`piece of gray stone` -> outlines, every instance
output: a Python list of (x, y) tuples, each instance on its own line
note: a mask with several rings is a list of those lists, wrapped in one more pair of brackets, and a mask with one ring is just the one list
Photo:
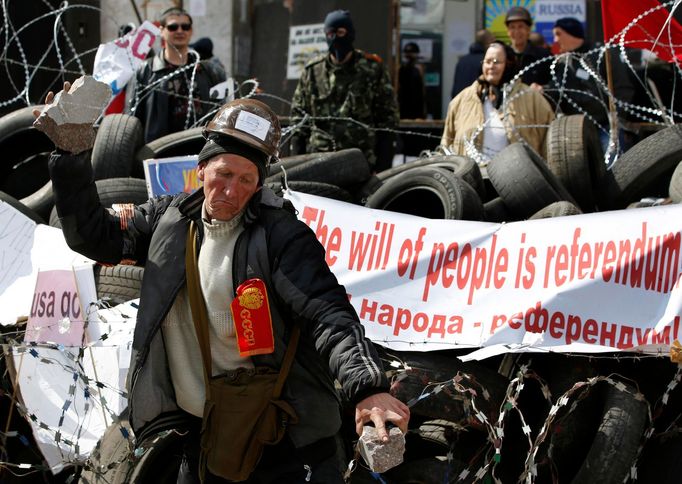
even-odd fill
[(44, 107), (40, 115), (34, 122), (34, 127), (39, 130), (45, 132), (58, 148), (75, 154), (91, 149), (94, 144), (96, 132), (93, 126), (94, 122), (99, 118), (111, 99), (112, 91), (109, 85), (96, 80), (91, 76), (82, 76), (72, 83), (69, 92), (61, 91), (56, 94), (52, 102)]
[(389, 442), (381, 442), (378, 435), (376, 428), (369, 426), (363, 426), (363, 432), (358, 443), (360, 454), (368, 465), (372, 472), (382, 473), (402, 463), (405, 449), (405, 439), (401, 430), (397, 427), (393, 427), (388, 430), (389, 436)]

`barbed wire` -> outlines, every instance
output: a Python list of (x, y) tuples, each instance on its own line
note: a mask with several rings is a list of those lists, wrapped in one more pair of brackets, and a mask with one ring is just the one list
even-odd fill
[[(469, 463), (453, 480), (449, 479), (443, 482), (480, 482), (488, 477), (498, 484), (503, 482), (496, 474), (496, 469), (502, 459), (501, 450), (505, 435), (505, 422), (512, 411), (518, 415), (522, 434), (530, 446), (524, 462), (524, 468), (517, 482), (534, 483), (538, 473), (536, 458), (541, 447), (552, 435), (552, 425), (556, 420), (565, 421), (587, 397), (597, 384), (608, 384), (617, 391), (629, 394), (636, 400), (645, 403), (648, 426), (642, 435), (635, 456), (630, 464), (624, 483), (637, 478), (638, 463), (645, 445), (655, 433), (656, 424), (663, 414), (663, 410), (668, 404), (673, 391), (677, 388), (682, 380), (682, 365), (677, 365), (677, 371), (654, 405), (656, 411), (652, 413), (652, 406), (639, 389), (637, 383), (631, 379), (616, 373), (574, 382), (568, 390), (554, 400), (547, 384), (532, 367), (532, 361), (520, 366), (514, 379), (510, 380), (501, 403), (497, 417), (481, 411), (477, 401), (481, 399), (490, 401), (490, 392), (472, 374), (460, 371), (447, 381), (424, 381), (422, 391), (406, 403), (410, 407), (429, 398), (437, 398), (439, 394), (455, 396), (451, 392), (442, 392), (447, 386), (456, 394), (464, 397), (472, 408), (474, 416), (484, 426), (487, 437), (487, 449), (479, 449)], [(539, 385), (544, 401), (550, 406), (545, 419), (535, 437), (518, 403), (528, 380), (535, 380)], [(398, 382), (411, 374), (428, 369), (410, 366), (394, 354), (389, 353), (385, 361), (390, 369), (387, 373), (392, 382)], [(550, 444), (544, 463), (552, 469), (552, 448)], [(487, 455), (483, 462), (472, 466), (482, 454)], [(449, 463), (453, 464), (452, 448), (447, 455)]]

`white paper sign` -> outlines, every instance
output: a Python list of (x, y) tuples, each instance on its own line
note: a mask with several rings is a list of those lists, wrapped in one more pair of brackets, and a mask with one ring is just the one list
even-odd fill
[(128, 406), (125, 396), (125, 385), (137, 312), (137, 301), (131, 301), (112, 308), (96, 311), (92, 324), (100, 336), (107, 335), (106, 339), (97, 341), (85, 348), (52, 348), (42, 345), (12, 349), (14, 366), (17, 370), (20, 394), (27, 410), (36, 420), (29, 419), (36, 441), (51, 470), (55, 473), (60, 472), (67, 464), (85, 461), (109, 425)]
[(300, 78), (303, 69), (307, 62), (318, 55), (327, 53), (328, 49), (324, 32), (324, 23), (314, 24), (294, 26), (290, 27), (287, 69), (287, 79), (294, 80)]
[(247, 133), (263, 141), (266, 137), (271, 125), (269, 121), (261, 117), (247, 111), (240, 111), (235, 124), (235, 128), (239, 130)]
[(60, 229), (41, 224), (37, 225), (32, 221), (5, 202), (0, 201), (0, 325), (16, 324), (17, 318), (28, 317), (31, 310), (33, 295), (39, 270), (60, 269), (68, 269), (91, 261), (85, 257), (70, 250)]

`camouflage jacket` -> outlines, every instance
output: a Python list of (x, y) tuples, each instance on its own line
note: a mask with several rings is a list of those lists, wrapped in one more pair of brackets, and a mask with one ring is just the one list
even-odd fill
[[(375, 165), (375, 131), (369, 128), (395, 128), (399, 120), (398, 110), (392, 85), (386, 68), (379, 57), (356, 49), (351, 59), (343, 64), (334, 64), (328, 55), (317, 57), (306, 65), (293, 96), (291, 119), (292, 126), (301, 121), (306, 113), (312, 118), (295, 131), (294, 136), (304, 140), (307, 152), (324, 151), (332, 151), (354, 147), (361, 148), (371, 165)], [(324, 119), (328, 117), (351, 119)]]

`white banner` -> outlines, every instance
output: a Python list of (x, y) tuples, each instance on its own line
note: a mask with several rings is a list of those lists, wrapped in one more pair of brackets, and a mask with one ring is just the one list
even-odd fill
[(326, 249), (327, 262), (345, 288), (366, 329), (367, 335), (376, 343), (400, 350), (437, 350), (451, 348), (484, 347), (470, 358), (480, 358), (507, 351), (557, 351), (561, 352), (640, 351), (648, 353), (668, 353), (671, 342), (679, 338), (682, 303), (680, 283), (680, 231), (682, 227), (682, 206), (675, 205), (501, 224), (427, 219), (357, 206), (291, 191), (287, 196), (295, 205), (301, 219), (310, 226)]

